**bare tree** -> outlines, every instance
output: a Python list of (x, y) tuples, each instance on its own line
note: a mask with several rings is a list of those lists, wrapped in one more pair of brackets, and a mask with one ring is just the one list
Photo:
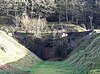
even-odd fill
[(67, 3), (68, 5), (68, 0), (65, 0), (66, 8), (66, 20), (68, 23), (68, 6)]

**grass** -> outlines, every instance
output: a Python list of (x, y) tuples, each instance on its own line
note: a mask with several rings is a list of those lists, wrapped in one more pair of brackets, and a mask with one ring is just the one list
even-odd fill
[(77, 69), (79, 68), (74, 68), (73, 66), (68, 63), (64, 62), (43, 62), (43, 63), (34, 68), (31, 68), (30, 71), (31, 74), (41, 74), (39, 73), (44, 74), (80, 74), (80, 73), (82, 70)]
[(4, 70), (0, 70), (0, 74), (31, 74), (29, 72), (18, 70), (8, 71)]

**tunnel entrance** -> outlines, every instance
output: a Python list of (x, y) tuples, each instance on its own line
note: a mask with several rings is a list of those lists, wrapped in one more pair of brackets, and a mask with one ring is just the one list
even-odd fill
[(69, 57), (68, 56), (73, 50), (74, 49), (78, 46), (75, 42), (77, 38), (78, 40), (80, 36), (81, 37), (82, 37), (89, 34), (91, 32), (76, 32), (72, 33), (68, 33), (68, 36), (62, 37), (60, 39), (59, 35), (60, 37), (60, 34), (56, 35), (58, 36), (54, 38), (53, 34), (51, 34), (42, 38), (34, 38), (32, 34), (26, 33), (14, 33), (14, 36), (19, 42), (20, 43), (26, 47), (31, 51), (37, 55), (39, 57), (44, 60), (57, 61), (61, 61), (65, 59), (67, 58), (65, 57)]
[(51, 34), (48, 36), (44, 38), (39, 39), (41, 38), (35, 38), (31, 35), (33, 34), (26, 33), (28, 34), (24, 33), (14, 33), (14, 36), (19, 42), (20, 43), (26, 47), (31, 51), (37, 55), (39, 57), (44, 60), (56, 61), (60, 61), (64, 60), (67, 56), (72, 50), (68, 48), (68, 38), (67, 37), (59, 38), (53, 38), (53, 35)]

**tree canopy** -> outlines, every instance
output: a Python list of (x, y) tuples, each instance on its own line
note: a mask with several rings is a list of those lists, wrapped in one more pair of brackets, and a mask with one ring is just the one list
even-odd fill
[[(95, 25), (100, 25), (100, 20), (99, 15), (100, 17), (99, 13), (100, 15), (100, 1), (98, 0), (15, 0), (17, 1), (11, 0), (4, 0), (0, 1), (0, 10), (3, 10), (9, 13), (11, 13), (12, 12), (14, 16), (14, 14), (15, 10), (17, 15), (18, 14), (19, 16), (19, 12), (22, 13), (26, 10), (26, 11), (32, 19), (33, 18), (45, 18), (49, 21), (53, 21), (51, 22), (55, 21), (57, 22), (57, 21), (61, 22), (62, 21), (67, 21), (65, 22), (71, 21), (77, 24), (91, 24), (91, 26), (97, 24)], [(8, 10), (10, 11), (7, 11)]]

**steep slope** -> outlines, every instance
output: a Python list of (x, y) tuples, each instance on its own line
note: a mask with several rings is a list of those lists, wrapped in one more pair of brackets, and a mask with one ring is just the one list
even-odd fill
[(2, 31), (0, 31), (0, 66), (2, 70), (3, 68), (6, 69), (3, 67), (8, 66), (12, 68), (22, 69), (22, 70), (27, 67), (32, 66), (33, 63), (34, 65), (39, 61), (41, 61), (38, 57), (31, 52), (26, 48), (20, 44), (15, 40), (4, 32)]
[(74, 65), (76, 67), (83, 68), (87, 68), (85, 72), (88, 72), (89, 70), (96, 69), (100, 69), (100, 55), (99, 57), (100, 51), (100, 33), (93, 32), (89, 35), (88, 35), (85, 37), (79, 40), (78, 45), (79, 45), (78, 48), (75, 49), (71, 54), (68, 60), (67, 61)]

